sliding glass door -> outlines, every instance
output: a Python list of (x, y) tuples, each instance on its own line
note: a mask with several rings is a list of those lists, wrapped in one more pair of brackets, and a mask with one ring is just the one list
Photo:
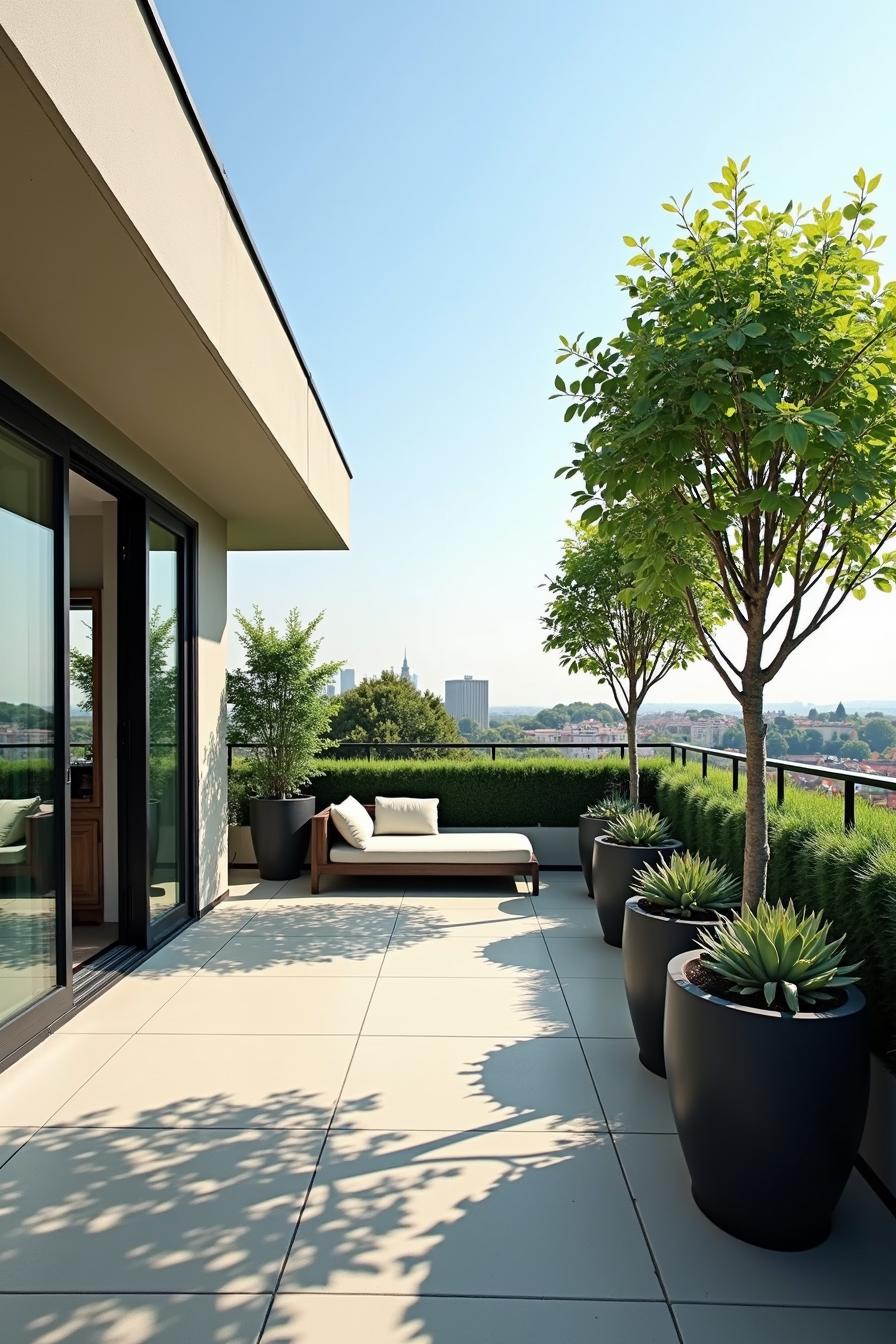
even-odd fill
[(71, 977), (67, 969), (70, 933), (65, 898), (67, 815), (66, 783), (68, 715), (64, 699), (67, 634), (64, 617), (68, 591), (64, 541), (64, 485), (62, 461), (0, 427), (0, 756), (0, 1027), (45, 1000), (47, 1021), (66, 1008), (57, 991), (70, 994)]

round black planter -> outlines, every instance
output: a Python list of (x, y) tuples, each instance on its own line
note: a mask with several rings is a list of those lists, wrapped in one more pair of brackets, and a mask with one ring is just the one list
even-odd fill
[(578, 831), (578, 839), (580, 860), (587, 887), (589, 897), (593, 898), (593, 885), (592, 878), (594, 841), (600, 835), (604, 835), (609, 824), (608, 819), (600, 817), (593, 817), (583, 814), (579, 816)]
[(854, 1163), (864, 1126), (869, 1091), (869, 1063), (865, 998), (852, 986), (844, 1005), (825, 1011), (790, 1014), (766, 1011), (727, 1001), (692, 985), (683, 972), (695, 954), (686, 952), (672, 960), (668, 966), (664, 1044), (671, 1103), (696, 1202), (707, 1217), (730, 1234), (756, 1245), (777, 1250), (804, 1250), (822, 1243), (830, 1232), (832, 1215)]
[(695, 947), (698, 929), (715, 927), (716, 920), (676, 919), (643, 909), (636, 895), (625, 902), (622, 942), (623, 975), (630, 1013), (638, 1044), (640, 1059), (647, 1069), (660, 1076), (666, 1076), (663, 1046), (663, 1027), (668, 962), (674, 957)]
[(251, 835), (261, 878), (267, 880), (285, 880), (300, 876), (309, 845), (311, 820), (316, 810), (316, 800), (312, 795), (289, 799), (251, 799), (249, 806)]
[(632, 894), (631, 881), (635, 874), (642, 869), (657, 866), (661, 859), (682, 848), (681, 842), (676, 840), (669, 841), (659, 846), (642, 846), (620, 845), (604, 837), (598, 837), (594, 844), (593, 867), (593, 892), (605, 942), (621, 948), (625, 903)]

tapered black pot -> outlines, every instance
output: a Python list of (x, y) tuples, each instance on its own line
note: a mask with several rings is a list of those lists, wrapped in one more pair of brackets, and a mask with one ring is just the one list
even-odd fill
[(736, 1004), (692, 985), (684, 967), (696, 958), (691, 951), (672, 959), (667, 974), (664, 1049), (672, 1108), (696, 1202), (707, 1217), (730, 1234), (755, 1245), (780, 1250), (804, 1250), (819, 1244), (829, 1235), (833, 1213), (853, 1166), (864, 1126), (869, 1091), (869, 1061), (865, 999), (861, 992), (850, 986), (845, 1004), (824, 1011), (789, 1014)]
[(589, 897), (593, 897), (593, 885), (592, 878), (594, 841), (600, 835), (605, 834), (609, 822), (607, 818), (589, 816), (582, 813), (579, 817), (578, 839), (580, 860), (587, 887)]
[(249, 805), (251, 835), (261, 878), (267, 880), (286, 880), (300, 875), (308, 850), (311, 820), (316, 810), (316, 800), (312, 795), (287, 799), (251, 799)]
[(712, 928), (718, 920), (672, 918), (658, 911), (646, 910), (635, 895), (625, 902), (622, 942), (623, 975), (629, 1009), (638, 1045), (641, 1062), (652, 1072), (660, 1076), (666, 1076), (663, 1045), (663, 1027), (668, 962), (674, 957), (695, 947), (700, 928)]
[(621, 947), (626, 900), (632, 895), (631, 882), (636, 873), (645, 868), (654, 867), (682, 846), (680, 841), (672, 840), (658, 846), (642, 846), (620, 845), (603, 836), (596, 839), (594, 846), (593, 875), (593, 892), (605, 941), (613, 946)]

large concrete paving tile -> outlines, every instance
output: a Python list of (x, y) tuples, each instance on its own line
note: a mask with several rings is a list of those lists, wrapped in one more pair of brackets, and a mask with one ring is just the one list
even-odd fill
[(458, 1136), (416, 1132), (379, 1134), (331, 1132), (281, 1283), (284, 1290), (465, 1296), (659, 1299), (659, 1286), (610, 1139), (595, 1134), (481, 1133)]

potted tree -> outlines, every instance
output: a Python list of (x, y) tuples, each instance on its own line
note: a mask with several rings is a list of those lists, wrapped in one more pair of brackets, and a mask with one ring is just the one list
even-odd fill
[[(587, 672), (608, 686), (626, 727), (630, 803), (636, 806), (640, 801), (636, 719), (647, 695), (672, 669), (681, 669), (702, 655), (701, 645), (681, 597), (655, 593), (647, 601), (636, 598), (631, 591), (636, 572), (609, 529), (580, 521), (570, 526), (556, 576), (547, 583), (550, 599), (541, 623), (547, 632), (544, 649), (559, 652), (561, 664), (571, 673)], [(707, 629), (716, 627), (723, 611), (717, 587), (695, 576), (696, 596)], [(627, 509), (626, 526), (635, 533), (641, 526), (642, 511), (634, 507)], [(694, 544), (689, 548), (696, 575), (707, 570), (707, 556), (700, 557)]]
[(288, 613), (283, 633), (266, 624), (261, 610), (255, 606), (251, 619), (237, 611), (237, 636), (244, 650), (245, 666), (228, 674), (231, 740), (256, 747), (252, 782), (257, 794), (249, 803), (250, 827), (260, 874), (263, 879), (284, 880), (300, 874), (307, 852), (311, 819), (316, 809), (316, 798), (304, 791), (310, 783), (327, 732), (333, 708), (323, 691), (342, 664), (316, 662), (320, 641), (314, 638), (323, 613), (304, 625), (296, 608)]
[[(619, 278), (632, 306), (623, 331), (604, 345), (601, 338), (562, 340), (557, 363), (572, 360), (577, 372), (569, 386), (558, 376), (557, 393), (569, 398), (566, 420), (580, 419), (585, 435), (566, 474), (581, 476), (581, 514), (615, 536), (635, 574), (632, 590), (649, 605), (659, 593), (684, 599), (704, 654), (742, 710), (747, 762), (743, 901), (754, 909), (765, 894), (769, 855), (767, 818), (765, 690), (797, 649), (837, 613), (851, 593), (861, 598), (870, 584), (889, 592), (896, 576), (892, 546), (896, 525), (896, 282), (881, 283), (874, 193), (881, 178), (858, 171), (841, 207), (828, 197), (812, 210), (770, 207), (752, 197), (747, 163), (728, 159), (712, 186), (712, 208), (688, 209), (691, 193), (664, 206), (677, 223), (669, 248), (657, 251), (646, 237), (626, 237), (631, 273)], [(689, 544), (709, 547), (714, 582), (730, 616), (734, 637), (722, 646), (702, 618)]]
[(666, 1000), (665, 1056), (673, 1113), (697, 1204), (710, 1219), (732, 1235), (765, 1248), (805, 1250), (822, 1242), (830, 1231), (832, 1215), (853, 1166), (864, 1126), (870, 1085), (865, 1001), (844, 958), (843, 938), (832, 939), (820, 916), (764, 903), (697, 935), (701, 950), (685, 951), (669, 963)]
[(578, 827), (578, 838), (580, 861), (586, 882), (589, 898), (593, 898), (593, 879), (594, 843), (597, 837), (606, 833), (607, 828), (611, 821), (631, 810), (634, 804), (616, 794), (612, 794), (602, 801), (591, 805), (579, 816)]
[(621, 948), (625, 904), (632, 892), (632, 881), (639, 871), (656, 865), (681, 847), (681, 842), (670, 838), (668, 823), (651, 809), (638, 807), (609, 823), (606, 833), (594, 841), (593, 890), (597, 911), (606, 943)]
[(663, 1033), (667, 965), (672, 958), (696, 945), (698, 931), (712, 927), (723, 916), (730, 914), (741, 898), (738, 884), (723, 866), (694, 854), (674, 853), (667, 859), (636, 874), (632, 883), (633, 895), (626, 901), (622, 940), (624, 983), (641, 1062), (654, 1073), (665, 1077)]

